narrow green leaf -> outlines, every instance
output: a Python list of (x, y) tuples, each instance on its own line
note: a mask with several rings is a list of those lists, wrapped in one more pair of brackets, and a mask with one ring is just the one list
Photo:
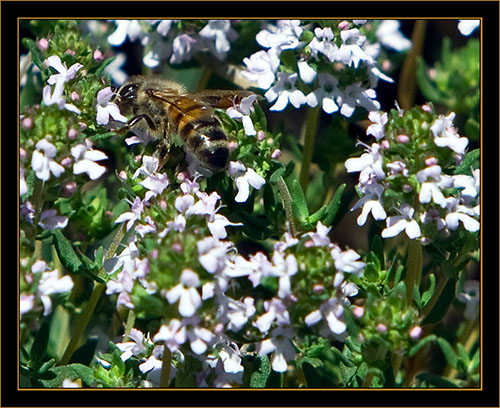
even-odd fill
[(31, 361), (41, 361), (45, 355), (49, 338), (50, 328), (50, 323), (48, 320), (44, 320), (37, 333), (32, 346), (30, 354)]
[(74, 274), (80, 273), (80, 269), (84, 266), (82, 262), (73, 248), (71, 243), (63, 234), (60, 229), (54, 229), (51, 233), (56, 251), (59, 258), (61, 262), (65, 269)]
[(306, 220), (309, 215), (309, 212), (305, 196), (299, 181), (297, 179), (293, 179), (289, 188), (290, 193), (292, 198), (292, 210), (296, 219), (302, 224)]
[(409, 352), (409, 356), (412, 357), (423, 347), (427, 344), (428, 344), (435, 341), (437, 337), (436, 335), (432, 334), (420, 340), (416, 345), (411, 348)]
[(457, 368), (458, 357), (450, 343), (445, 339), (441, 337), (437, 338), (437, 342), (441, 348), (448, 364), (453, 368)]
[(254, 364), (255, 370), (252, 374), (250, 380), (250, 388), (265, 388), (266, 386), (267, 380), (271, 372), (271, 365), (269, 359), (266, 355), (257, 355)]
[(458, 388), (458, 385), (454, 382), (453, 382), (448, 379), (436, 374), (432, 373), (421, 373), (416, 376), (417, 379), (421, 381), (425, 381), (428, 385), (432, 385), (438, 388)]
[(475, 169), (479, 168), (480, 160), (480, 149), (476, 149), (469, 152), (465, 155), (461, 164), (456, 168), (454, 173), (455, 175), (462, 174), (471, 175), (471, 168)]
[(455, 297), (455, 293), (456, 279), (449, 279), (444, 288), (438, 300), (430, 312), (427, 316), (422, 323), (422, 325), (433, 324), (439, 322), (443, 318), (447, 311), (450, 305), (453, 301)]
[(436, 284), (436, 278), (434, 274), (430, 272), (429, 277), (429, 287), (422, 295), (422, 307), (425, 307), (428, 302), (431, 298), (434, 293), (435, 288)]
[(330, 201), (328, 205), (327, 210), (323, 219), (322, 222), (325, 226), (330, 226), (334, 220), (337, 213), (340, 207), (343, 193), (346, 187), (345, 183), (338, 187)]

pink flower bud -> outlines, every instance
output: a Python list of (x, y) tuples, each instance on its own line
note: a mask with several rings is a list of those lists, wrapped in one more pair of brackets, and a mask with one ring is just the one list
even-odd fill
[(67, 135), (70, 140), (75, 140), (78, 135), (78, 131), (76, 129), (72, 128), (71, 127), (68, 131)]
[(410, 329), (410, 337), (414, 340), (418, 339), (422, 334), (423, 330), (422, 329), (420, 326), (414, 326), (414, 327)]
[(384, 334), (387, 332), (387, 328), (384, 324), (380, 323), (379, 323), (376, 328), (376, 329), (379, 333)]
[(384, 139), (380, 142), (381, 148), (385, 150), (388, 149), (389, 149), (390, 145), (389, 141)]
[(46, 51), (48, 48), (49, 44), (47, 39), (45, 38), (43, 38), (38, 41), (38, 46), (41, 51)]
[(281, 150), (279, 149), (275, 149), (271, 154), (271, 158), (274, 159), (276, 159), (281, 156)]
[(353, 315), (357, 318), (359, 319), (360, 318), (364, 315), (364, 311), (365, 311), (363, 307), (361, 306), (356, 306), (353, 310)]
[(230, 152), (234, 151), (238, 146), (238, 143), (235, 141), (230, 141), (228, 147)]
[(61, 160), (61, 165), (64, 167), (69, 167), (72, 163), (72, 158), (70, 157), (66, 157)]
[(93, 54), (93, 57), (95, 61), (101, 61), (103, 60), (103, 56), (102, 52), (98, 49), (96, 49)]
[(397, 139), (398, 143), (407, 144), (410, 140), (409, 136), (405, 135), (398, 135), (396, 139)]
[(341, 30), (345, 30), (349, 28), (349, 22), (345, 20), (344, 20), (340, 22), (337, 27)]
[(76, 55), (75, 51), (71, 50), (72, 49), (67, 49), (65, 52), (65, 54), (72, 55), (70, 56), (74, 56)]
[(436, 158), (432, 156), (426, 159), (425, 158), (425, 162), (426, 166), (431, 167), (429, 166), (437, 165), (438, 162)]
[(72, 93), (71, 91), (70, 98), (72, 101), (76, 101), (80, 100), (80, 98), (79, 94), (75, 91), (73, 91)]
[(22, 160), (26, 159), (27, 155), (27, 154), (24, 148), (20, 148), (19, 154), (20, 156), (20, 160)]
[(31, 118), (27, 117), (21, 121), (22, 128), (23, 127), (25, 129), (31, 129), (33, 126), (33, 120)]
[(71, 180), (72, 181), (67, 181), (64, 183), (63, 184), (64, 192), (63, 194), (68, 197), (69, 196), (70, 196), (76, 191), (77, 187), (77, 186), (76, 182)]
[(261, 130), (260, 129), (257, 133), (257, 138), (260, 142), (261, 141), (265, 139), (265, 132)]

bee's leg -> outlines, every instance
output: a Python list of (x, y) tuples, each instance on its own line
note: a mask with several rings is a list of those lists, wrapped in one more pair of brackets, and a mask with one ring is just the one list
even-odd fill
[(155, 124), (153, 122), (150, 117), (144, 114), (140, 114), (131, 119), (126, 125), (118, 130), (117, 129), (117, 133), (122, 134), (126, 133), (131, 130), (131, 128), (141, 120), (145, 120), (149, 128), (154, 131), (156, 128)]

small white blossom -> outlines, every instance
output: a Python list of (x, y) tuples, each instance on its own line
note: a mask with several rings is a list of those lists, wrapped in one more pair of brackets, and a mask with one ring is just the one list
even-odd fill
[(468, 36), (473, 33), (476, 28), (480, 27), (480, 20), (458, 20), (458, 29), (462, 35), (467, 36)]
[(453, 120), (455, 117), (455, 113), (451, 112), (446, 118), (441, 114), (431, 127), (431, 131), (433, 132), (435, 144), (440, 147), (447, 147), (459, 154), (464, 154), (469, 140), (465, 137), (460, 137), (453, 125)]
[(44, 311), (43, 315), (46, 316), (50, 314), (52, 310), (52, 303), (50, 295), (60, 293), (64, 293), (68, 292), (72, 289), (74, 285), (71, 277), (68, 275), (59, 278), (59, 273), (57, 269), (52, 271), (43, 272), (37, 290), (37, 295), (43, 303), (44, 307)]
[(297, 48), (300, 44), (299, 39), (303, 31), (303, 30), (300, 26), (300, 20), (278, 20), (277, 26), (269, 25), (266, 30), (260, 31), (256, 36), (256, 41), (265, 48), (275, 49), (278, 53), (284, 50)]
[(172, 46), (172, 54), (169, 61), (172, 64), (179, 64), (185, 61), (189, 61), (196, 50), (197, 41), (193, 38), (186, 34), (181, 34), (174, 39)]
[(461, 302), (466, 304), (466, 308), (464, 314), (465, 318), (469, 320), (475, 319), (478, 315), (480, 303), (480, 286), (479, 281), (475, 280), (469, 280), (465, 282), (461, 291), (457, 293), (457, 299)]
[(273, 330), (271, 338), (265, 340), (258, 344), (257, 351), (260, 354), (268, 354), (273, 352), (273, 356), (271, 359), (271, 365), (273, 370), (277, 372), (283, 372), (287, 371), (287, 361), (293, 360), (295, 356), (295, 350), (291, 342), (291, 339), (294, 335), (293, 329), (289, 327), (283, 327), (279, 326)]
[(69, 69), (66, 66), (61, 60), (59, 56), (55, 55), (47, 58), (48, 65), (58, 71), (58, 74), (54, 74), (49, 77), (47, 81), (48, 84), (53, 85), (59, 83), (64, 83), (74, 78), (76, 74), (83, 66), (82, 64), (76, 63), (72, 65)]
[(397, 20), (382, 20), (381, 24), (377, 28), (375, 34), (379, 42), (383, 44), (386, 48), (391, 48), (399, 52), (409, 49), (412, 45), (411, 41), (404, 37), (400, 31), (400, 22)]
[(33, 152), (31, 164), (32, 168), (39, 179), (46, 181), (50, 178), (50, 172), (56, 177), (59, 177), (64, 171), (64, 167), (57, 163), (53, 160), (57, 152), (56, 147), (45, 139), (41, 139), (36, 145), (36, 150)]
[(142, 28), (138, 20), (114, 20), (116, 27), (115, 31), (107, 37), (108, 42), (113, 46), (119, 46), (123, 44), (128, 36), (132, 42), (139, 38), (143, 35)]
[(235, 201), (239, 203), (246, 202), (250, 194), (249, 185), (258, 190), (260, 190), (265, 183), (265, 179), (256, 173), (253, 169), (249, 168), (248, 169), (240, 162), (229, 162), (229, 174), (235, 181), (236, 186), (238, 190), (238, 193), (235, 198)]
[(385, 126), (388, 122), (388, 115), (385, 111), (382, 115), (380, 111), (371, 111), (369, 114), (369, 118), (372, 123), (367, 129), (366, 132), (367, 135), (372, 135), (378, 140), (384, 137), (384, 130)]
[(391, 216), (386, 219), (386, 228), (382, 231), (381, 235), (383, 238), (387, 238), (394, 237), (404, 230), (409, 238), (413, 239), (417, 238), (421, 236), (421, 231), (418, 223), (413, 217), (415, 210), (408, 203), (403, 203), (398, 211), (402, 215), (396, 216)]
[(120, 357), (122, 361), (127, 361), (130, 357), (135, 356), (147, 351), (147, 349), (144, 343), (145, 341), (150, 343), (149, 339), (145, 338), (143, 333), (139, 329), (132, 328), (128, 336), (131, 341), (120, 343), (115, 344), (122, 353)]
[(108, 159), (107, 155), (100, 151), (92, 149), (92, 145), (91, 140), (85, 139), (85, 142), (71, 148), (71, 153), (75, 160), (73, 167), (73, 174), (79, 174), (86, 173), (91, 180), (95, 180), (102, 176), (106, 170), (106, 167), (100, 165), (95, 162)]
[(192, 316), (202, 303), (201, 297), (196, 288), (200, 283), (198, 275), (190, 269), (185, 269), (182, 273), (180, 279), (180, 283), (167, 292), (166, 297), (169, 303), (172, 304), (179, 300), (179, 313), (184, 317)]
[(297, 108), (306, 103), (306, 98), (302, 92), (294, 87), (298, 77), (297, 73), (288, 74), (283, 72), (278, 72), (278, 80), (277, 84), (270, 88), (265, 94), (266, 99), (270, 102), (276, 101), (270, 109), (273, 111), (282, 111), (287, 106), (289, 102), (296, 108)]
[(230, 41), (234, 41), (238, 35), (236, 31), (232, 28), (230, 20), (209, 20), (207, 25), (200, 30), (199, 35), (206, 40), (214, 40), (215, 44), (215, 49), (214, 54), (217, 58), (222, 59), (227, 53), (230, 49)]
[(253, 94), (242, 99), (238, 107), (231, 107), (227, 109), (227, 115), (233, 119), (237, 119), (242, 121), (246, 136), (252, 136), (256, 135), (256, 131), (253, 124), (249, 114), (253, 111), (252, 104), (257, 100), (257, 95)]
[(307, 95), (306, 99), (308, 106), (314, 107), (321, 103), (322, 108), (326, 113), (330, 114), (336, 112), (339, 108), (335, 101), (341, 94), (337, 87), (338, 80), (330, 74), (326, 73), (318, 73), (319, 88), (318, 88)]
[(340, 95), (337, 99), (337, 104), (340, 108), (340, 113), (346, 117), (351, 117), (354, 111), (356, 106), (361, 106), (370, 112), (371, 111), (380, 109), (380, 103), (374, 99), (377, 97), (374, 89), (366, 89), (362, 87), (360, 82), (347, 85), (340, 93)]
[(69, 219), (65, 216), (58, 216), (56, 209), (49, 209), (42, 212), (40, 216), (39, 226), (46, 230), (53, 230), (57, 228), (64, 228), (67, 226)]
[(172, 352), (177, 351), (181, 345), (185, 343), (187, 337), (186, 332), (186, 328), (179, 319), (175, 319), (170, 320), (169, 325), (162, 325), (160, 329), (157, 334), (152, 338), (155, 343), (163, 342), (166, 347)]
[(272, 48), (267, 51), (262, 50), (252, 54), (249, 58), (245, 57), (243, 61), (246, 66), (246, 70), (242, 72), (242, 75), (252, 82), (256, 82), (258, 87), (264, 89), (270, 88), (275, 79), (275, 74), (280, 64), (280, 62), (277, 51), (273, 48)]
[(114, 120), (119, 122), (126, 123), (127, 122), (127, 118), (121, 114), (118, 106), (114, 103), (110, 102), (114, 94), (110, 87), (106, 87), (98, 92), (97, 97), (97, 115), (96, 120), (97, 124), (102, 125), (106, 125), (110, 122), (110, 117)]

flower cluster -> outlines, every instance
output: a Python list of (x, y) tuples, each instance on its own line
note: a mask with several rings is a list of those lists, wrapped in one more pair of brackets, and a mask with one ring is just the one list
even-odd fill
[(405, 112), (398, 108), (389, 113), (371, 112), (369, 116), (372, 123), (365, 132), (376, 139), (359, 158), (348, 159), (344, 164), (348, 172), (359, 172), (358, 192), (362, 196), (351, 210), (362, 209), (357, 221), (360, 226), (365, 224), (370, 213), (376, 221), (386, 221), (386, 227), (382, 232), (382, 237), (386, 238), (393, 237), (404, 231), (410, 239), (420, 239), (426, 244), (439, 236), (447, 236), (461, 225), (469, 232), (479, 231), (479, 169), (464, 169), (468, 174), (449, 174), (450, 169), (457, 168), (463, 161), (468, 139), (459, 135), (453, 124), (454, 114), (436, 116), (431, 105), (425, 105)]
[(198, 20), (115, 20), (116, 28), (107, 38), (109, 43), (113, 46), (119, 46), (128, 38), (132, 41), (139, 40), (144, 47), (143, 64), (151, 69), (158, 66), (164, 61), (174, 65), (189, 61), (199, 52), (209, 52), (221, 61), (231, 49), (231, 42), (236, 39), (237, 33), (232, 26), (233, 22), (229, 20), (209, 20), (202, 26)]
[[(375, 88), (379, 78), (391, 82), (391, 78), (381, 72), (376, 65), (376, 57), (379, 52), (379, 48), (371, 46), (365, 35), (360, 31), (360, 26), (366, 24), (366, 20), (339, 21), (323, 27), (319, 26), (313, 27), (315, 23), (303, 23), (298, 20), (279, 20), (275, 26), (271, 24), (257, 34), (256, 40), (265, 50), (259, 51), (244, 59), (246, 70), (243, 74), (250, 80), (255, 82), (257, 86), (266, 90), (265, 96), (269, 102), (273, 104), (270, 110), (281, 111), (289, 104), (297, 108), (303, 105), (312, 107), (321, 106), (324, 112), (331, 114), (338, 111), (345, 117), (351, 117), (357, 105), (373, 112), (381, 107), (376, 98)], [(409, 44), (401, 44), (404, 40), (398, 30), (398, 26), (387, 27), (384, 22), (379, 28), (381, 37), (388, 38), (387, 31), (391, 34), (398, 33), (399, 37), (392, 36), (393, 42), (386, 42), (391, 47), (398, 47), (402, 50), (408, 48)]]

